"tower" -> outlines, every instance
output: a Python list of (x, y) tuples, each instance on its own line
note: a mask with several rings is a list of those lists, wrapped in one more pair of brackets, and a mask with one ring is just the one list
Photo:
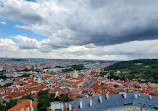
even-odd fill
[(74, 70), (73, 77), (73, 78), (77, 78), (78, 76), (78, 74), (76, 70)]
[(38, 84), (41, 83), (41, 77), (39, 75), (38, 80)]

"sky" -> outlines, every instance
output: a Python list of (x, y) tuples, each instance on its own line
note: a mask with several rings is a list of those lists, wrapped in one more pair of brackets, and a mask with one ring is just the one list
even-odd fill
[(38, 58), (61, 59), (77, 59), (112, 60), (121, 60), (144, 59), (158, 58), (158, 1), (156, 0), (88, 0), (0, 0), (0, 57), (6, 57), (6, 54), (8, 57), (23, 58)]

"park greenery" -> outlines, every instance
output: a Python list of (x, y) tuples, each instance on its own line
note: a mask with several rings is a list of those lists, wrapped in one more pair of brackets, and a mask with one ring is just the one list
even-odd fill
[(28, 68), (24, 68), (26, 69), (20, 70), (16, 69), (17, 72), (25, 71), (24, 72), (30, 71), (32, 70)]
[(11, 108), (15, 106), (16, 104), (17, 106), (17, 99), (12, 99), (8, 102), (4, 100), (3, 100), (1, 104), (0, 102), (0, 111), (6, 111)]
[(31, 75), (29, 74), (24, 74), (20, 77), (29, 77)]
[(0, 79), (6, 79), (7, 78), (6, 75), (0, 74)]
[(49, 107), (51, 102), (57, 101), (62, 102), (68, 102), (73, 100), (69, 98), (67, 94), (62, 94), (58, 97), (55, 98), (55, 93), (53, 93), (49, 94), (48, 91), (49, 90), (43, 90), (45, 91), (40, 90), (42, 91), (39, 91), (37, 95), (38, 95), (38, 111), (47, 111)]
[[(55, 98), (55, 93), (53, 93), (49, 94), (48, 91), (49, 90), (43, 90), (45, 91), (40, 90), (37, 95), (38, 96), (37, 99), (38, 104), (37, 108), (38, 106), (38, 111), (46, 111), (48, 110), (50, 105), (52, 105), (49, 103), (57, 101), (60, 102), (69, 102), (73, 100), (74, 99), (69, 98), (67, 94), (62, 94), (58, 97)], [(12, 99), (8, 102), (4, 100), (0, 102), (0, 111), (6, 111), (11, 108), (15, 106), (16, 104), (17, 106), (17, 99)], [(22, 96), (21, 100), (22, 99), (29, 99), (34, 101), (34, 100), (31, 94), (27, 94), (29, 95)]]
[(22, 99), (28, 99), (34, 101), (34, 100), (31, 94), (27, 94), (29, 95), (22, 96), (21, 100)]
[(0, 87), (1, 88), (3, 88), (11, 86), (13, 83), (6, 83), (6, 84), (2, 86), (1, 84)]
[(138, 60), (124, 61), (116, 63), (105, 68), (104, 67), (104, 72), (100, 72), (100, 75), (103, 77), (108, 74), (108, 78), (110, 79), (114, 78), (113, 79), (117, 80), (117, 79), (129, 81), (127, 80), (138, 80), (140, 82), (151, 82), (158, 83), (158, 59), (140, 59)]
[(86, 68), (81, 64), (78, 65), (72, 65), (70, 68), (62, 69), (63, 72), (67, 72), (75, 70), (82, 70)]

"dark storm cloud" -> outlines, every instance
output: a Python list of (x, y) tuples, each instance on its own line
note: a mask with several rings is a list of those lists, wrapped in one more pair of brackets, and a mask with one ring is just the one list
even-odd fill
[(20, 0), (15, 0), (11, 1), (7, 0), (3, 2), (5, 7), (0, 9), (0, 16), (6, 18), (18, 20), (24, 22), (29, 26), (26, 28), (44, 35), (48, 36), (49, 41), (48, 45), (49, 45), (54, 49), (65, 48), (71, 46), (78, 46), (82, 45), (93, 44), (97, 46), (101, 46), (119, 44), (132, 41), (136, 41), (151, 40), (158, 39), (158, 5), (157, 7), (158, 1), (156, 0), (118, 0), (85, 0), (83, 1), (79, 0), (73, 1), (75, 0), (40, 0), (37, 2), (28, 2)]
[(107, 33), (101, 34), (92, 34), (88, 36), (93, 39), (89, 40), (91, 41), (87, 41), (88, 44), (89, 42), (94, 44), (98, 46), (111, 45), (118, 44), (122, 43), (127, 42), (138, 40), (140, 41), (147, 40), (151, 40), (158, 39), (158, 28), (156, 25), (155, 27), (152, 25), (147, 28), (139, 29), (140, 28), (131, 29), (130, 31), (126, 31), (121, 33), (118, 35), (108, 35)]

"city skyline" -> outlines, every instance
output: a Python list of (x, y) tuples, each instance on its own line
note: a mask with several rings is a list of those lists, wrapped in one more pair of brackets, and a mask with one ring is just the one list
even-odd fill
[(157, 16), (158, 10), (157, 5), (158, 1), (152, 0), (150, 2), (147, 0), (140, 0), (139, 2), (135, 0), (126, 1), (126, 0), (115, 1), (89, 0), (82, 1), (78, 0), (77, 1), (67, 0), (57, 1), (59, 0), (0, 0), (0, 57), (4, 57), (19, 58), (37, 58), (60, 59), (80, 59), (103, 60), (125, 60), (150, 58), (158, 58), (158, 14)]

